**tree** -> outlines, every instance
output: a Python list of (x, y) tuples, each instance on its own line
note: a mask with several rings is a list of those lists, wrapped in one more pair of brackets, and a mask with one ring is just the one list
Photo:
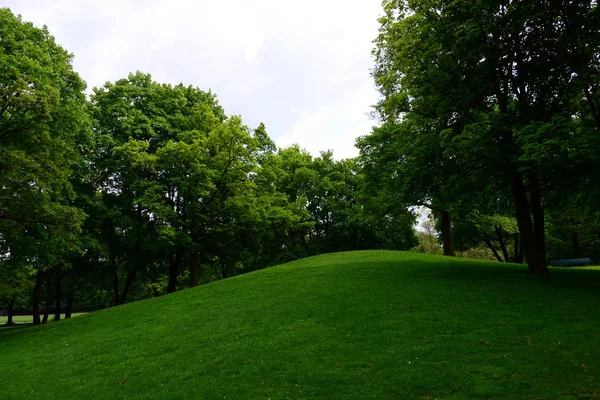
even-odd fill
[(438, 135), (448, 159), (456, 160), (456, 166), (463, 175), (473, 174), (478, 182), (494, 180), (509, 189), (530, 272), (540, 275), (547, 274), (545, 240), (544, 198), (550, 187), (560, 185), (548, 171), (557, 168), (560, 154), (566, 152), (579, 136), (576, 126), (582, 118), (589, 118), (573, 108), (575, 99), (582, 97), (589, 88), (578, 86), (586, 71), (597, 71), (599, 42), (598, 8), (596, 2), (542, 1), (473, 2), (469, 1), (412, 1), (390, 0), (384, 2), (385, 16), (380, 19), (381, 26), (375, 49), (376, 64), (373, 74), (383, 98), (376, 108), (383, 120), (395, 123), (410, 115), (417, 115), (430, 121), (444, 121), (447, 125)]
[[(0, 237), (7, 246), (9, 266), (32, 265), (36, 267), (40, 278), (34, 290), (34, 304), (38, 302), (42, 275), (60, 256), (62, 250), (58, 244), (70, 243), (83, 218), (83, 214), (69, 203), (75, 195), (67, 178), (79, 159), (77, 144), (83, 142), (88, 134), (88, 122), (85, 109), (85, 84), (72, 69), (72, 55), (56, 44), (46, 28), (39, 29), (15, 16), (7, 9), (0, 9), (0, 138)], [(33, 322), (39, 323), (39, 315)]]
[(8, 317), (6, 325), (13, 325), (13, 320), (14, 310), (16, 306), (23, 305), (28, 298), (33, 285), (33, 280), (34, 272), (32, 266), (18, 265), (10, 265), (10, 260), (2, 260), (0, 263), (0, 304), (7, 306), (8, 312)]

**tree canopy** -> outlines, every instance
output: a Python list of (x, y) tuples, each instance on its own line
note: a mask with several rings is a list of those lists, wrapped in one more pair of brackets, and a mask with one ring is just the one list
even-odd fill
[[(600, 12), (596, 1), (384, 0), (379, 32), (374, 42), (372, 75), (381, 97), (373, 109), (378, 125), (357, 141), (360, 157), (338, 161), (330, 149), (314, 156), (297, 145), (279, 149), (263, 124), (249, 128), (240, 116), (227, 114), (213, 92), (187, 85), (156, 82), (150, 74), (138, 71), (85, 93), (85, 83), (72, 68), (73, 56), (55, 42), (46, 27), (39, 28), (0, 8), (0, 307), (34, 313), (34, 323), (47, 322), (50, 311), (60, 320), (61, 311), (96, 309), (163, 294), (310, 255), (360, 249), (395, 249), (478, 257), (503, 262), (527, 263), (530, 273), (547, 275), (549, 258), (600, 257), (600, 86)], [(414, 227), (423, 219), (421, 233)], [(419, 214), (426, 208), (429, 218)]]
[[(547, 275), (546, 220), (547, 204), (563, 191), (575, 188), (580, 194), (591, 189), (590, 180), (597, 178), (598, 158), (587, 151), (598, 147), (597, 92), (596, 78), (599, 70), (600, 30), (597, 2), (543, 1), (411, 1), (385, 0), (379, 35), (375, 41), (373, 76), (382, 98), (375, 108), (384, 125), (359, 143), (365, 161), (384, 173), (382, 178), (403, 195), (398, 199), (406, 204), (437, 204), (463, 220), (474, 210), (515, 217), (530, 272)], [(490, 210), (485, 204), (511, 202), (512, 213), (506, 209)]]

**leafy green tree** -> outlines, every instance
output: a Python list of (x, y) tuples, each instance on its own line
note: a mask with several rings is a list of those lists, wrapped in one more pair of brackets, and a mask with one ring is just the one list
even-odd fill
[(593, 2), (544, 1), (532, 2), (410, 1), (390, 0), (384, 2), (385, 15), (381, 19), (380, 34), (376, 41), (374, 78), (383, 96), (376, 109), (385, 121), (395, 123), (413, 114), (431, 121), (443, 121), (445, 125), (438, 136), (448, 160), (453, 160), (462, 175), (471, 175), (478, 182), (495, 180), (511, 193), (516, 218), (530, 271), (540, 275), (547, 274), (546, 262), (544, 201), (551, 188), (561, 184), (548, 172), (559, 167), (559, 161), (585, 133), (578, 129), (579, 117), (588, 118), (574, 109), (575, 99), (585, 94), (586, 88), (577, 85), (587, 71), (596, 70), (599, 44), (597, 3)]
[(10, 260), (9, 265), (33, 265), (38, 271), (39, 279), (33, 293), (35, 323), (39, 323), (38, 309), (41, 277), (49, 268), (57, 268), (54, 263), (64, 255), (65, 249), (73, 250), (73, 236), (82, 222), (83, 214), (70, 203), (75, 194), (68, 178), (80, 159), (77, 145), (85, 141), (89, 133), (84, 94), (85, 84), (72, 69), (72, 55), (56, 44), (46, 28), (39, 29), (15, 16), (7, 9), (0, 9), (0, 149), (0, 236), (6, 245)]
[(406, 208), (386, 209), (383, 213), (378, 200), (374, 200), (372, 193), (365, 195), (364, 185), (365, 181), (362, 163), (355, 159), (335, 161), (331, 152), (322, 152), (319, 157), (314, 158), (296, 145), (280, 151), (284, 172), (279, 176), (278, 186), (288, 197), (291, 201), (301, 202), (309, 216), (310, 225), (294, 234), (288, 248), (295, 248), (296, 254), (309, 255), (330, 252), (351, 250), (384, 248), (391, 249), (411, 249), (416, 243), (416, 237), (413, 230), (414, 216), (408, 212)]
[(11, 260), (2, 260), (0, 263), (0, 304), (7, 307), (8, 313), (8, 317), (6, 325), (13, 325), (13, 316), (15, 307), (24, 305), (29, 298), (34, 283), (33, 279), (35, 272), (31, 266), (21, 265), (11, 265)]

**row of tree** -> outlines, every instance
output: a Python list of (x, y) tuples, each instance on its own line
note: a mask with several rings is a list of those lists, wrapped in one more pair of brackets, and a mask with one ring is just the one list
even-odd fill
[[(375, 109), (381, 124), (357, 142), (361, 156), (337, 162), (330, 151), (314, 157), (297, 146), (277, 148), (262, 125), (250, 130), (238, 116), (227, 116), (213, 93), (189, 86), (156, 83), (149, 74), (135, 73), (85, 94), (85, 84), (72, 69), (72, 56), (56, 43), (45, 27), (41, 30), (0, 8), (0, 307), (32, 311), (35, 324), (47, 321), (51, 312), (59, 319), (61, 314), (121, 304), (315, 254), (356, 249), (400, 249), (476, 257), (528, 264), (531, 272), (544, 276), (548, 259), (587, 256), (600, 259), (600, 87), (600, 18), (596, 2), (542, 1), (386, 0), (376, 45), (374, 77), (382, 97)], [(415, 234), (415, 219), (423, 207), (430, 210), (431, 220), (421, 221), (424, 231)]]
[(0, 301), (12, 313), (20, 306), (32, 311), (35, 324), (46, 322), (52, 312), (56, 321), (64, 311), (69, 318), (74, 307), (78, 310), (116, 305), (291, 260), (319, 253), (368, 248), (409, 249), (417, 244), (413, 229), (414, 216), (405, 209), (384, 219), (376, 218), (361, 195), (362, 173), (356, 160), (335, 161), (330, 151), (315, 157), (296, 146), (278, 150), (262, 125), (250, 130), (238, 116), (227, 116), (213, 94), (190, 86), (158, 84), (148, 74), (138, 73), (94, 89), (90, 97), (85, 96), (85, 84), (71, 68), (72, 56), (55, 43), (46, 28), (40, 30), (5, 9), (0, 10)]
[(532, 273), (547, 275), (547, 256), (562, 257), (600, 256), (600, 38), (600, 12), (597, 1), (538, 0), (534, 1), (411, 0), (385, 0), (379, 35), (375, 42), (373, 75), (382, 98), (375, 108), (382, 125), (359, 141), (367, 182), (392, 204), (424, 205), (438, 214), (445, 254), (454, 255), (453, 236), (464, 250), (483, 242), (499, 261), (526, 261)]

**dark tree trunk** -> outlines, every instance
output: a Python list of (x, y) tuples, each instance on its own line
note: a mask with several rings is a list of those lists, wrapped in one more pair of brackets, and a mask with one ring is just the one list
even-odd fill
[(41, 292), (44, 272), (39, 269), (36, 276), (36, 282), (33, 291), (32, 296), (33, 318), (33, 325), (40, 325), (41, 321), (40, 316), (40, 310)]
[(198, 284), (198, 270), (199, 254), (198, 250), (194, 249), (193, 249), (191, 254), (190, 265), (190, 281), (191, 287), (196, 287)]
[(523, 262), (523, 247), (521, 244), (521, 239), (519, 233), (514, 233), (513, 237), (514, 239), (514, 253), (513, 262), (518, 264), (522, 264)]
[(8, 316), (6, 324), (8, 326), (13, 325), (13, 318), (15, 301), (15, 297), (12, 297), (9, 302), (8, 305)]
[(539, 256), (547, 274), (548, 272), (547, 268), (546, 251), (545, 228), (545, 219), (544, 210), (542, 202), (541, 187), (539, 176), (537, 173), (532, 171), (528, 175), (531, 206), (534, 224), (534, 234), (536, 239), (536, 243), (538, 248)]
[(176, 291), (177, 279), (179, 273), (180, 265), (181, 265), (182, 255), (181, 251), (169, 251), (169, 267), (168, 282), (167, 293), (172, 293)]
[(504, 262), (504, 261), (493, 245), (493, 243), (488, 239), (486, 238), (485, 237), (484, 242), (492, 252), (496, 259), (500, 262)]
[(46, 324), (48, 321), (49, 317), (50, 305), (52, 302), (52, 291), (52, 275), (50, 270), (47, 274), (46, 281), (46, 294), (45, 301), (44, 312), (42, 320), (42, 324)]
[(45, 324), (48, 322), (49, 314), (49, 302), (46, 302), (45, 306), (44, 307), (44, 311), (41, 323), (44, 324)]
[(354, 228), (351, 232), (351, 236), (352, 250), (358, 250), (358, 229)]
[[(141, 231), (138, 231), (136, 240), (134, 246), (134, 258), (132, 266), (129, 272), (121, 295), (119, 300), (119, 304), (125, 304), (128, 294), (137, 275), (140, 263), (141, 251), (141, 242), (142, 236)], [(137, 211), (138, 229), (142, 230), (141, 229), (142, 223), (142, 207), (138, 203), (137, 207)]]
[(443, 247), (443, 251), (445, 256), (455, 256), (455, 252), (453, 246), (451, 230), (451, 217), (449, 211), (441, 211), (442, 223), (442, 231)]
[(72, 289), (68, 294), (67, 297), (66, 304), (65, 319), (67, 319), (71, 318), (74, 300), (74, 293)]
[(225, 279), (229, 277), (229, 270), (227, 264), (223, 263), (220, 264), (220, 268), (221, 278), (224, 279)]
[(137, 275), (138, 265), (139, 261), (138, 260), (139, 254), (140, 253), (136, 252), (136, 259), (135, 259), (132, 267), (128, 275), (121, 295), (119, 304), (125, 304), (128, 294)]
[(506, 243), (503, 232), (501, 226), (495, 226), (495, 232), (497, 236), (499, 243), (504, 259), (505, 262), (511, 262), (510, 256), (507, 249), (506, 244)]
[(115, 306), (119, 304), (119, 292), (120, 294), (119, 286), (118, 269), (117, 262), (117, 258), (115, 254), (114, 253), (110, 255), (112, 271), (113, 275), (113, 305), (116, 305)]
[(54, 321), (59, 321), (61, 318), (62, 288), (62, 275), (61, 270), (57, 266), (55, 274), (55, 314)]
[(537, 241), (537, 237), (535, 233), (530, 214), (530, 209), (526, 189), (521, 175), (514, 166), (511, 175), (511, 189), (515, 206), (515, 212), (520, 234), (523, 241), (524, 253), (527, 260), (529, 271), (537, 275), (548, 275), (548, 270), (544, 261), (540, 256), (541, 253)]
[(576, 258), (580, 258), (581, 256), (579, 234), (578, 232), (574, 230), (571, 234), (572, 243), (573, 249), (573, 257)]

